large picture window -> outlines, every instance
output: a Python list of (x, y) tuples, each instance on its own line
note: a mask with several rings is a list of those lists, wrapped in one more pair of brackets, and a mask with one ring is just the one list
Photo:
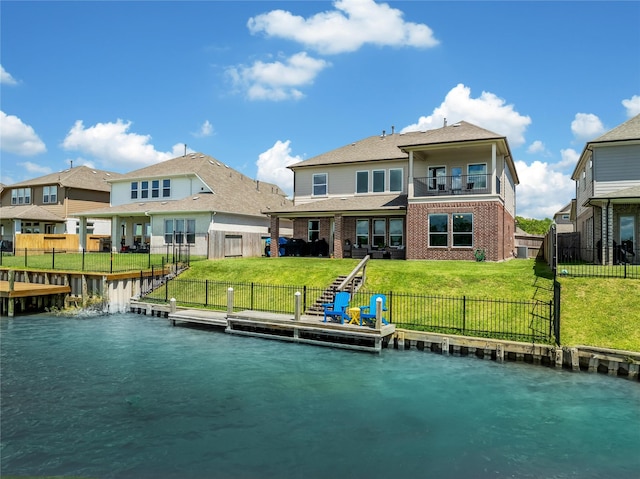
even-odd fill
[(356, 193), (367, 193), (368, 191), (369, 175), (369, 171), (358, 171), (356, 174)]
[(469, 213), (465, 213), (461, 214), (453, 214), (453, 247), (471, 247), (473, 244), (473, 214)]
[(373, 186), (372, 188), (373, 192), (385, 192), (385, 170), (373, 170)]
[(373, 245), (380, 247), (384, 247), (386, 244), (386, 219), (373, 219)]
[(356, 240), (358, 246), (369, 245), (369, 220), (363, 219), (356, 221)]
[(389, 169), (389, 188), (390, 192), (402, 192), (403, 188), (403, 169), (399, 168), (395, 169)]
[(444, 247), (448, 246), (448, 214), (430, 214), (428, 218), (429, 220), (429, 247)]
[(313, 174), (313, 196), (326, 196), (328, 192), (327, 185), (327, 173), (319, 173), (317, 174)]
[(486, 189), (487, 185), (487, 164), (472, 164), (468, 166), (468, 178), (467, 176), (468, 189)]
[(390, 246), (400, 246), (404, 245), (403, 233), (404, 227), (404, 220), (401, 218), (393, 218), (389, 220), (389, 242)]
[(164, 230), (165, 244), (184, 244), (182, 243), (194, 244), (196, 235), (196, 223), (194, 219), (166, 219), (164, 222)]

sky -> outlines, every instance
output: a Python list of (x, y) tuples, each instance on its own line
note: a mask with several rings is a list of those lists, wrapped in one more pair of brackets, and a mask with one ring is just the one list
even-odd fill
[(586, 143), (640, 113), (640, 2), (472, 1), (242, 1), (40, 2), (3, 0), (0, 6), (0, 181), (6, 185), (80, 165), (124, 173), (195, 150), (207, 154), (253, 178), (277, 184), (291, 196), (294, 175), (287, 166), (373, 135), (437, 128), (463, 120), (507, 137), (520, 181), (516, 195), (516, 215), (528, 218), (550, 218), (576, 195), (571, 173)]

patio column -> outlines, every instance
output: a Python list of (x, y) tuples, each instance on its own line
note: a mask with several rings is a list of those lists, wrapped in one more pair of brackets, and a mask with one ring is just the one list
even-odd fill
[(343, 258), (343, 215), (338, 213), (334, 217), (334, 225), (335, 229), (334, 231), (333, 254), (334, 258), (341, 259)]
[(608, 257), (608, 264), (613, 266), (615, 258), (615, 254), (613, 242), (614, 242), (613, 219), (613, 207), (608, 204), (606, 208), (606, 216), (604, 215), (606, 223), (605, 224), (606, 230)]
[(411, 149), (409, 152), (409, 162), (408, 183), (407, 188), (408, 194), (408, 198), (413, 198), (414, 196), (414, 169), (413, 152)]
[(270, 232), (271, 236), (270, 249), (270, 257), (274, 258), (278, 257), (279, 249), (279, 217), (275, 216), (270, 216)]
[(494, 194), (496, 193), (496, 144), (492, 142), (492, 147), (491, 156), (492, 160), (491, 171), (491, 193)]
[(112, 251), (118, 251), (118, 247), (120, 244), (121, 239), (120, 216), (113, 216), (111, 219), (111, 240)]

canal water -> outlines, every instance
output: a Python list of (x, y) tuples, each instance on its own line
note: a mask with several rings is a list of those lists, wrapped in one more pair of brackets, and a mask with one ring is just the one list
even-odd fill
[(640, 384), (625, 379), (511, 363), (502, 364), (470, 358), (447, 357), (416, 351), (385, 350), (379, 355), (235, 336), (204, 329), (170, 326), (166, 319), (127, 314), (106, 316), (58, 317), (43, 315), (0, 319), (1, 361), (1, 476), (68, 476), (90, 478), (379, 478), (399, 477), (480, 478), (637, 478), (640, 470)]

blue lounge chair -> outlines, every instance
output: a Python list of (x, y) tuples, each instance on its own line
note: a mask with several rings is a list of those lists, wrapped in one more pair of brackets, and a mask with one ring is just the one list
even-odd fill
[(324, 312), (324, 322), (327, 322), (327, 317), (334, 318), (338, 318), (343, 325), (345, 320), (349, 321), (350, 319), (347, 310), (348, 306), (349, 308), (350, 294), (347, 292), (339, 292), (335, 294), (334, 303), (327, 303), (323, 304)]
[(388, 323), (383, 313), (387, 311), (386, 302), (386, 296), (382, 294), (375, 294), (371, 296), (369, 305), (360, 307), (360, 325), (362, 325), (362, 321), (364, 320), (375, 324), (376, 318), (376, 308), (377, 298), (382, 298), (382, 310), (383, 314), (381, 318), (382, 324), (388, 324)]

